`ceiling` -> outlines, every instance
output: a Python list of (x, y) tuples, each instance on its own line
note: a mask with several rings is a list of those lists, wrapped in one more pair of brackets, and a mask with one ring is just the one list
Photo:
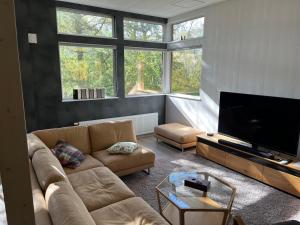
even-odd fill
[(226, 0), (64, 0), (64, 1), (82, 4), (94, 6), (111, 9), (136, 13), (161, 17), (168, 18), (175, 16), (197, 9)]

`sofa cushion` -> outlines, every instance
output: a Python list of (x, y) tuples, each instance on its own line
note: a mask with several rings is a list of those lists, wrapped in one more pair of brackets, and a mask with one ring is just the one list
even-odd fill
[(91, 169), (68, 175), (68, 177), (75, 191), (79, 196), (82, 200), (89, 211), (92, 211), (103, 207), (116, 202), (129, 198), (134, 196), (134, 193), (113, 173), (109, 169), (105, 167), (96, 167), (98, 168)]
[(55, 146), (58, 140), (63, 140), (69, 143), (77, 148), (82, 152), (86, 154), (88, 154), (91, 152), (90, 147), (88, 128), (84, 126), (75, 126), (73, 127), (55, 128), (53, 129), (41, 130), (33, 132), (36, 135), (51, 149)]
[(34, 154), (32, 160), (32, 164), (38, 179), (38, 181), (44, 192), (50, 184), (56, 182), (60, 181), (65, 180), (67, 181), (67, 177), (59, 161), (58, 160), (49, 149), (41, 149)]
[(104, 166), (105, 165), (98, 160), (87, 154), (87, 155), (84, 156), (86, 157), (85, 160), (82, 162), (81, 162), (80, 166), (74, 169), (72, 169), (64, 167), (64, 170), (66, 174), (70, 174), (75, 173), (81, 171), (82, 171), (93, 168), (100, 167)]
[(33, 203), (35, 220), (36, 224), (41, 225), (52, 225), (52, 224), (48, 210), (46, 206), (44, 195), (39, 185), (34, 171), (30, 159), (29, 161), (30, 177), (32, 192)]
[(101, 150), (104, 150), (110, 147), (114, 144), (118, 142), (137, 142), (133, 126), (132, 121), (113, 121), (111, 122), (107, 122), (93, 125), (89, 126), (89, 130), (91, 142), (91, 147), (93, 152)]
[(130, 198), (113, 204), (95, 211), (91, 212), (91, 214), (96, 224), (97, 225), (114, 225), (118, 224), (127, 225), (169, 225), (159, 214), (148, 205), (145, 201), (138, 197), (133, 197), (135, 198)]
[(42, 149), (47, 148), (47, 146), (35, 135), (31, 133), (29, 134), (27, 134), (27, 139), (28, 153), (30, 158), (32, 158), (34, 153), (39, 150)]
[(69, 183), (63, 182), (59, 182), (51, 184), (48, 188), (45, 195), (47, 206), (53, 222), (53, 225), (95, 225), (95, 223), (81, 200), (71, 187)]
[(139, 146), (139, 148), (132, 153), (128, 155), (114, 154), (116, 155), (109, 154), (109, 152), (107, 151), (99, 151), (92, 153), (93, 156), (99, 160), (106, 166), (112, 170), (114, 172), (123, 171), (121, 170), (126, 170), (144, 165), (150, 164), (154, 164), (155, 159), (155, 155), (152, 151), (145, 148), (146, 147)]
[(202, 133), (204, 133), (199, 130), (191, 127), (176, 123), (168, 123), (170, 124), (166, 124), (155, 127), (155, 134), (157, 134), (164, 137), (172, 140), (176, 142), (181, 144), (185, 144), (193, 142), (197, 142), (197, 138), (196, 135), (198, 135)]
[(82, 152), (75, 147), (68, 143), (64, 141), (59, 140), (55, 146), (52, 150), (52, 151), (54, 154), (59, 160), (62, 166), (65, 167), (73, 169), (79, 167), (81, 162), (85, 160), (85, 157)]

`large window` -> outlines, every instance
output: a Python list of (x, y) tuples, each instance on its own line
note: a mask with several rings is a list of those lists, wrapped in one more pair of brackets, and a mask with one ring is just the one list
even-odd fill
[(192, 20), (187, 21), (173, 25), (173, 40), (175, 41), (188, 39), (200, 37), (203, 37), (204, 31), (204, 26), (205, 18), (203, 17), (201, 18), (199, 18)]
[(172, 65), (171, 88), (171, 93), (177, 93), (189, 95), (199, 96), (201, 75), (202, 65), (202, 49), (192, 49), (190, 50), (181, 50), (172, 52)]
[(148, 50), (134, 49), (125, 49), (125, 87), (126, 95), (138, 95), (149, 94), (162, 93), (163, 61), (163, 52), (161, 51)]
[(161, 24), (157, 24), (148, 22), (140, 21), (125, 19), (124, 22), (124, 39), (130, 40), (147, 41), (160, 41), (160, 43), (163, 39), (163, 27)]
[(79, 35), (83, 36), (106, 37), (113, 37), (113, 26), (112, 17), (99, 15), (94, 14), (80, 11), (58, 8), (57, 11), (57, 21), (58, 33), (65, 34)]
[(63, 44), (63, 43), (59, 45), (60, 60), (61, 76), (63, 96), (63, 99), (72, 99), (73, 95), (73, 89), (82, 88), (105, 88), (106, 96), (115, 96), (114, 73), (114, 52), (113, 48), (106, 48), (95, 46), (84, 46), (68, 44)]

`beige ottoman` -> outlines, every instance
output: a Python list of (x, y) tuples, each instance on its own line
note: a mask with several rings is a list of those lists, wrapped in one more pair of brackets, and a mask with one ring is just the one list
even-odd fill
[(197, 129), (180, 124), (176, 123), (168, 123), (170, 124), (166, 124), (155, 127), (155, 135), (157, 139), (157, 141), (160, 140), (181, 149), (183, 152), (185, 148), (190, 148), (196, 146), (197, 140), (197, 135), (204, 133)]

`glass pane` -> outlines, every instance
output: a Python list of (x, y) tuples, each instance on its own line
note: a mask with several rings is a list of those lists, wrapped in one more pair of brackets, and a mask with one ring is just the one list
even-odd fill
[(163, 63), (163, 52), (159, 51), (139, 50), (127, 49), (125, 51), (125, 87), (126, 95), (132, 95), (153, 94), (162, 92), (162, 77), (163, 71), (162, 67)]
[(125, 19), (124, 22), (124, 39), (132, 40), (149, 41), (162, 41), (163, 37), (163, 27), (161, 24), (157, 24), (146, 22), (130, 20)]
[(202, 65), (202, 49), (191, 49), (193, 50), (188, 50), (176, 51), (172, 53), (172, 70), (171, 89), (172, 93), (178, 93), (190, 95), (199, 96), (200, 85)]
[(88, 36), (103, 37), (112, 37), (113, 33), (112, 18), (104, 16), (90, 14), (86, 12), (73, 11), (65, 9), (57, 8), (57, 21), (58, 33), (63, 33), (68, 34)]
[(203, 37), (204, 29), (204, 23), (205, 19), (204, 17), (192, 20), (173, 25), (173, 40), (178, 40), (194, 38), (199, 37)]
[(73, 89), (84, 88), (105, 88), (105, 92), (107, 96), (115, 96), (114, 73), (113, 58), (113, 49), (111, 48), (90, 47), (82, 46), (73, 46), (60, 44), (59, 48), (60, 52), (60, 65), (61, 69), (62, 91), (63, 99), (72, 99), (73, 95)]

